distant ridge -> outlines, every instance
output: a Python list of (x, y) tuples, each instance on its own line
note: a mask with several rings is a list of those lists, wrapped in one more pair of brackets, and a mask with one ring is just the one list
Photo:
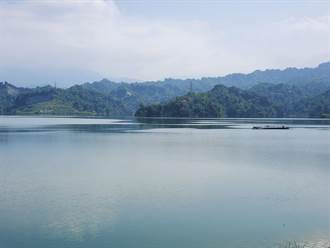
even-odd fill
[[(303, 103), (303, 99), (312, 99), (330, 89), (330, 62), (325, 62), (314, 68), (289, 68), (282, 70), (257, 70), (248, 74), (235, 73), (222, 77), (210, 77), (198, 79), (167, 79), (160, 81), (153, 81), (134, 83), (118, 83), (105, 79), (98, 81), (76, 85), (66, 89), (57, 88), (50, 86), (31, 88), (21, 88), (6, 82), (0, 83), (0, 114), (46, 114), (79, 115), (132, 116), (141, 105), (145, 106), (166, 103), (177, 97), (190, 93), (201, 93), (211, 91), (217, 84), (226, 87), (234, 87), (240, 89), (242, 94), (247, 90), (247, 94), (263, 97), (277, 110), (271, 115), (281, 117), (298, 114), (293, 109), (300, 109), (293, 104)], [(312, 114), (304, 109), (304, 117)]]
[(256, 90), (244, 90), (233, 86), (229, 87), (222, 85), (217, 85), (210, 91), (203, 93), (189, 93), (184, 96), (177, 97), (165, 103), (155, 104), (146, 106), (142, 106), (136, 111), (135, 116), (140, 117), (181, 117), (204, 118), (269, 118), (298, 117), (330, 118), (330, 90), (312, 97), (300, 87), (292, 86), (287, 87), (283, 84), (264, 84), (262, 90), (267, 89), (273, 89), (274, 92), (265, 90), (269, 94), (258, 94)]

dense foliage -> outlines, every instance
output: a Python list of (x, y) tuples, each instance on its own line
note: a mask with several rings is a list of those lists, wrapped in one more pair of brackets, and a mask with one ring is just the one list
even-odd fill
[(301, 117), (305, 117), (305, 116), (318, 118), (321, 117), (326, 118), (330, 118), (330, 89), (322, 94), (317, 96), (305, 99), (302, 100), (294, 104), (294, 112), (297, 114), (295, 115)]
[(148, 106), (141, 106), (136, 113), (136, 116), (151, 117), (271, 117), (275, 115), (276, 111), (269, 101), (265, 97), (261, 97), (251, 92), (246, 91), (233, 87), (226, 87), (222, 85), (217, 85), (210, 91), (206, 93), (191, 93), (181, 97), (179, 97), (165, 104), (156, 104)]
[(73, 86), (67, 89), (60, 89), (49, 86), (32, 88), (19, 88), (7, 83), (0, 83), (0, 114), (46, 114), (69, 115), (101, 115), (132, 116), (138, 110), (137, 115), (144, 116), (170, 116), (221, 117), (225, 116), (234, 117), (279, 117), (302, 116), (328, 116), (328, 96), (325, 92), (330, 89), (330, 62), (321, 64), (315, 68), (306, 68), (302, 69), (290, 68), (283, 70), (274, 70), (258, 71), (248, 74), (233, 74), (223, 77), (218, 77), (195, 79), (166, 79), (162, 81), (154, 81), (135, 83), (113, 82), (106, 79), (96, 82)]
[(314, 83), (297, 85), (289, 84), (279, 84), (261, 83), (256, 85), (249, 89), (249, 91), (265, 97), (273, 104), (277, 111), (277, 117), (283, 117), (296, 116), (298, 111), (295, 106), (304, 100), (307, 100), (323, 93), (330, 88), (330, 87), (324, 84), (320, 84)]
[[(125, 115), (130, 114), (121, 103), (110, 98), (110, 97), (103, 94), (87, 90), (80, 86), (74, 86), (68, 89), (58, 89), (50, 86), (42, 87), (21, 91), (21, 89), (7, 83), (1, 83), (0, 86), (0, 107), (1, 114), (46, 114), (69, 115)], [(13, 89), (15, 89), (17, 93), (13, 94)]]
[(267, 84), (258, 85), (254, 88), (249, 90), (242, 90), (235, 87), (228, 87), (221, 85), (215, 86), (211, 91), (204, 93), (191, 93), (162, 104), (155, 104), (147, 106), (141, 105), (135, 115), (141, 117), (214, 117), (284, 117), (330, 117), (330, 90), (316, 96), (310, 96), (312, 92), (306, 92), (302, 88), (290, 85), (278, 84), (279, 85)]

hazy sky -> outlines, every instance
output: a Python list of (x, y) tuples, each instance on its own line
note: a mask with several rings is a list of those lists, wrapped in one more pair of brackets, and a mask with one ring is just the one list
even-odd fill
[(257, 69), (295, 67), (313, 67), (322, 62), (330, 60), (330, 1), (276, 0), (272, 1), (250, 0), (233, 1), (225, 0), (186, 0), (96, 0), (92, 1), (76, 0), (26, 0), (8, 1), (0, 0), (0, 81), (6, 80), (13, 83), (31, 85), (57, 82), (61, 86), (104, 78), (153, 80), (171, 77), (179, 78), (223, 75), (234, 72), (249, 72)]

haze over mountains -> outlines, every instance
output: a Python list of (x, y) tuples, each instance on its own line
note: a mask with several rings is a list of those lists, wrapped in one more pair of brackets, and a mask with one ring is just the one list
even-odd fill
[(221, 77), (207, 77), (199, 79), (166, 79), (162, 81), (156, 81), (133, 83), (118, 83), (105, 79), (91, 83), (86, 83), (65, 89), (57, 88), (50, 86), (31, 88), (17, 87), (10, 82), (0, 83), (0, 114), (42, 114), (67, 115), (133, 116), (138, 109), (137, 116), (216, 117), (322, 117), (328, 116), (330, 103), (329, 99), (330, 81), (330, 62), (325, 62), (314, 68), (288, 68), (284, 70), (273, 70), (257, 71), (247, 74), (236, 73)]

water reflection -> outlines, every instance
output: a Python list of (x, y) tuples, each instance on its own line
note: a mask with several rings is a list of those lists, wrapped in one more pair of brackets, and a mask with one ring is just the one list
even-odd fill
[(229, 118), (219, 119), (198, 119), (176, 118), (128, 118), (124, 119), (88, 118), (66, 118), (54, 117), (50, 118), (30, 117), (0, 117), (0, 133), (23, 132), (38, 132), (61, 131), (67, 130), (71, 131), (86, 132), (126, 132), (138, 130), (145, 130), (163, 128), (183, 128), (206, 129), (229, 129), (233, 128), (238, 129), (250, 129), (256, 125), (265, 125), (269, 124), (280, 125), (285, 125), (291, 128), (318, 128), (326, 130), (329, 130), (330, 123), (330, 119), (254, 119), (250, 118), (246, 119), (233, 119)]
[[(12, 118), (0, 117), (0, 247), (12, 248), (21, 247), (45, 248), (56, 247), (139, 247), (143, 248), (166, 247), (221, 247), (234, 248), (253, 247), (257, 248), (277, 247), (289, 240), (297, 240), (314, 246), (329, 244), (329, 222), (330, 214), (329, 177), (330, 145), (328, 120), (301, 120), (217, 119), (124, 119), (110, 120), (106, 119), (48, 118)], [(255, 123), (281, 123), (292, 126), (291, 130), (258, 131), (250, 129)]]

